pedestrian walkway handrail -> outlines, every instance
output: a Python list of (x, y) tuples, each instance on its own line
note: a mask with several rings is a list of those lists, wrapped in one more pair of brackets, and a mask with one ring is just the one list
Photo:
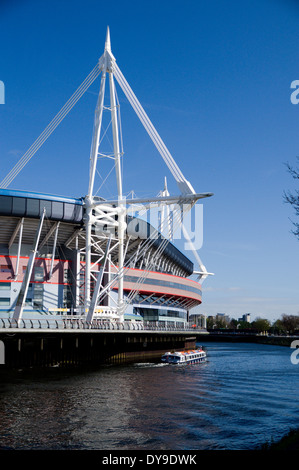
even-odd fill
[(120, 331), (155, 331), (159, 332), (164, 331), (193, 331), (202, 329), (200, 328), (196, 328), (188, 324), (184, 324), (180, 322), (152, 322), (130, 321), (119, 322), (107, 320), (96, 319), (91, 322), (87, 322), (84, 318), (74, 316), (67, 317), (61, 316), (61, 318), (48, 318), (36, 319), (32, 318), (26, 319), (22, 319), (18, 322), (10, 318), (0, 318), (0, 331), (10, 329), (31, 330), (38, 330), (42, 329), (51, 330), (97, 330)]

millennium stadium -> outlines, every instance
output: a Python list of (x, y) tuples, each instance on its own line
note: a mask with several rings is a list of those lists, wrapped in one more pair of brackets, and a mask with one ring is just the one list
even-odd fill
[[(194, 253), (197, 266), (171, 242), (170, 231), (166, 237), (164, 228), (170, 224), (179, 226), (187, 237), (183, 222), (184, 212), (190, 212), (198, 200), (211, 196), (211, 193), (197, 193), (183, 175), (122, 74), (111, 51), (110, 37), (108, 28), (104, 53), (93, 70), (75, 93), (0, 185), (0, 319), (8, 318), (19, 322), (23, 319), (80, 317), (89, 322), (155, 322), (159, 324), (187, 325), (194, 309), (202, 303), (202, 283), (209, 274), (194, 249)], [(81, 198), (66, 197), (9, 189), (10, 184), (18, 173), (29, 161), (70, 110), (101, 73), (101, 84), (96, 107), (90, 159), (89, 187), (86, 195)], [(179, 195), (170, 196), (166, 186), (158, 196), (147, 199), (127, 199), (123, 196), (121, 151), (119, 133), (120, 121), (114, 79), (116, 79), (177, 183)], [(118, 199), (111, 201), (95, 195), (94, 187), (103, 113), (106, 108), (111, 114), (113, 145), (113, 155), (108, 156), (114, 160)], [(157, 207), (162, 215), (156, 228), (141, 215)], [(105, 81), (109, 79), (110, 103), (104, 107)]]

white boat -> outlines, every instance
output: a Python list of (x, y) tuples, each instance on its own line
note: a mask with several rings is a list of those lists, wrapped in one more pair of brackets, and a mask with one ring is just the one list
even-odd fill
[(168, 352), (164, 354), (163, 355), (161, 359), (162, 362), (172, 364), (183, 364), (192, 363), (205, 362), (206, 360), (206, 353), (201, 347), (197, 349), (181, 352)]

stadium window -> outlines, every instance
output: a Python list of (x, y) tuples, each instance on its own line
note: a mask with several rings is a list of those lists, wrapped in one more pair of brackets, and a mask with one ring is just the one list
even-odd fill
[(44, 269), (41, 267), (35, 267), (34, 270), (34, 280), (37, 281), (43, 281), (44, 279)]
[(4, 264), (6, 265), (2, 264), (4, 265), (0, 265), (0, 272), (8, 272), (10, 273), (12, 269), (12, 265)]
[(10, 290), (11, 288), (11, 283), (1, 282), (0, 285), (0, 290)]
[(40, 212), (40, 202), (38, 199), (34, 199), (28, 198), (27, 201), (27, 209), (26, 214), (29, 218), (30, 216), (34, 217), (39, 216)]
[(12, 210), (12, 197), (10, 196), (1, 196), (1, 208), (0, 210), (1, 214), (11, 214)]
[(13, 197), (13, 215), (23, 215), (25, 214), (26, 206), (26, 199), (24, 198), (17, 197)]

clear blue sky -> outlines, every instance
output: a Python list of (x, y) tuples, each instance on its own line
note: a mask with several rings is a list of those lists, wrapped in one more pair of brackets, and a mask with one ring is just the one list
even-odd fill
[[(68, 0), (1, 0), (0, 5), (0, 27), (1, 55), (0, 78), (5, 84), (6, 104), (0, 106), (0, 134), (1, 180), (31, 145), (92, 69), (103, 52), (107, 24), (111, 32), (112, 50), (122, 71), (180, 167), (197, 192), (214, 192), (214, 197), (204, 201), (204, 241), (200, 256), (209, 271), (216, 274), (203, 283), (203, 304), (199, 310), (208, 315), (223, 312), (235, 318), (246, 312), (275, 321), (282, 313), (299, 314), (298, 242), (291, 233), (293, 212), (283, 201), (283, 190), (295, 189), (295, 183), (287, 173), (284, 162), (295, 164), (299, 149), (299, 106), (290, 102), (291, 81), (299, 79), (299, 2), (282, 0), (237, 1), (167, 0), (120, 1)], [(87, 193), (89, 160), (94, 112), (99, 85), (97, 80), (55, 132), (13, 182), (9, 188), (29, 190), (78, 197)], [(117, 90), (121, 105), (125, 156), (124, 161), (125, 193), (133, 189), (138, 196), (155, 195), (163, 186), (163, 178), (167, 176), (171, 193), (178, 193), (168, 170), (119, 89)]]

